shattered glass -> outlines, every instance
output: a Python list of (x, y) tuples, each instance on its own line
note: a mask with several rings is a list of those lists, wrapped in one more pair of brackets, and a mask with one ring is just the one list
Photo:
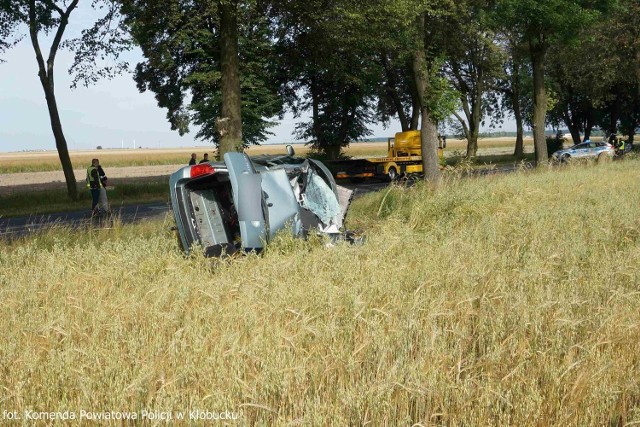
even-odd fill
[(322, 223), (326, 225), (335, 224), (341, 214), (341, 209), (335, 194), (329, 186), (318, 174), (314, 172), (312, 168), (308, 169), (306, 190), (303, 196), (304, 207), (308, 209), (319, 218)]

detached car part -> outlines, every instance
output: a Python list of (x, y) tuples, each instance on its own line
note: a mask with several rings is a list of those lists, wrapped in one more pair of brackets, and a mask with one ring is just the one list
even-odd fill
[(328, 169), (319, 161), (295, 157), (292, 148), (288, 146), (288, 156), (258, 156), (251, 158), (243, 153), (226, 153), (222, 162), (209, 162), (181, 168), (170, 176), (170, 190), (171, 204), (182, 246), (188, 254), (195, 243), (202, 246), (206, 256), (218, 256), (235, 253), (239, 250), (258, 251), (280, 230), (289, 226), (294, 237), (305, 237), (312, 229), (327, 234), (334, 238), (340, 237), (347, 211), (353, 195), (353, 191), (337, 185)]

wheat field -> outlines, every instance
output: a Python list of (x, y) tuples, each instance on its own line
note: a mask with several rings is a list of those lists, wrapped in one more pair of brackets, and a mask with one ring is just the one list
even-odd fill
[[(75, 169), (85, 169), (91, 162), (92, 158), (98, 157), (103, 165), (110, 167), (122, 167), (172, 165), (182, 165), (187, 164), (192, 152), (196, 153), (199, 160), (206, 151), (212, 159), (215, 153), (213, 146), (168, 149), (109, 149), (74, 151), (70, 152), (70, 159)], [(61, 170), (60, 162), (57, 152), (52, 151), (44, 152), (22, 152), (0, 153), (0, 174), (4, 174)], [(387, 154), (387, 142), (357, 142), (349, 145), (344, 151), (344, 155), (354, 157), (383, 156)], [(479, 143), (479, 151), (485, 155), (505, 155), (512, 154), (516, 138), (482, 138)], [(281, 144), (253, 146), (244, 151), (251, 156), (265, 154), (274, 155), (286, 153), (285, 145)], [(466, 141), (450, 139), (446, 151), (447, 155), (466, 150)], [(309, 148), (303, 144), (295, 144), (294, 148), (297, 155), (306, 156), (309, 152)], [(525, 142), (525, 150), (532, 151), (532, 141), (529, 137)]]
[[(305, 242), (280, 234), (264, 253), (219, 260), (195, 255), (184, 257), (171, 230), (172, 220), (75, 232), (62, 228), (0, 247), (0, 386), (5, 420), (18, 417), (14, 424), (30, 424), (35, 413), (42, 425), (88, 424), (97, 417), (116, 417), (99, 424), (116, 425), (196, 425), (207, 420), (232, 425), (289, 426), (403, 425), (628, 426), (640, 424), (640, 218), (640, 160), (633, 160), (470, 179), (449, 178), (440, 186), (395, 187), (356, 200), (348, 223), (367, 237), (363, 246), (340, 244), (330, 247), (316, 236)], [(60, 421), (64, 413), (76, 415), (75, 421)], [(135, 421), (122, 421), (125, 415), (138, 417)]]

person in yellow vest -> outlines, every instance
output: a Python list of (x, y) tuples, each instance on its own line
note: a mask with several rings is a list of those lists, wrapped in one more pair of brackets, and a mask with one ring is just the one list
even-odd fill
[(87, 188), (89, 188), (92, 196), (92, 206), (91, 211), (92, 215), (100, 213), (98, 207), (100, 196), (100, 192), (103, 187), (98, 168), (99, 166), (99, 159), (92, 159), (92, 163), (87, 170), (87, 175), (86, 180), (87, 184)]

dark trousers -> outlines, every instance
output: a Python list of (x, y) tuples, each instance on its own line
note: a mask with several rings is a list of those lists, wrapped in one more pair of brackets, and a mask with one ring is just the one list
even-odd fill
[(100, 190), (99, 188), (93, 189), (93, 188), (89, 191), (91, 191), (92, 199), (92, 210), (95, 210), (97, 205), (98, 205), (99, 200)]

